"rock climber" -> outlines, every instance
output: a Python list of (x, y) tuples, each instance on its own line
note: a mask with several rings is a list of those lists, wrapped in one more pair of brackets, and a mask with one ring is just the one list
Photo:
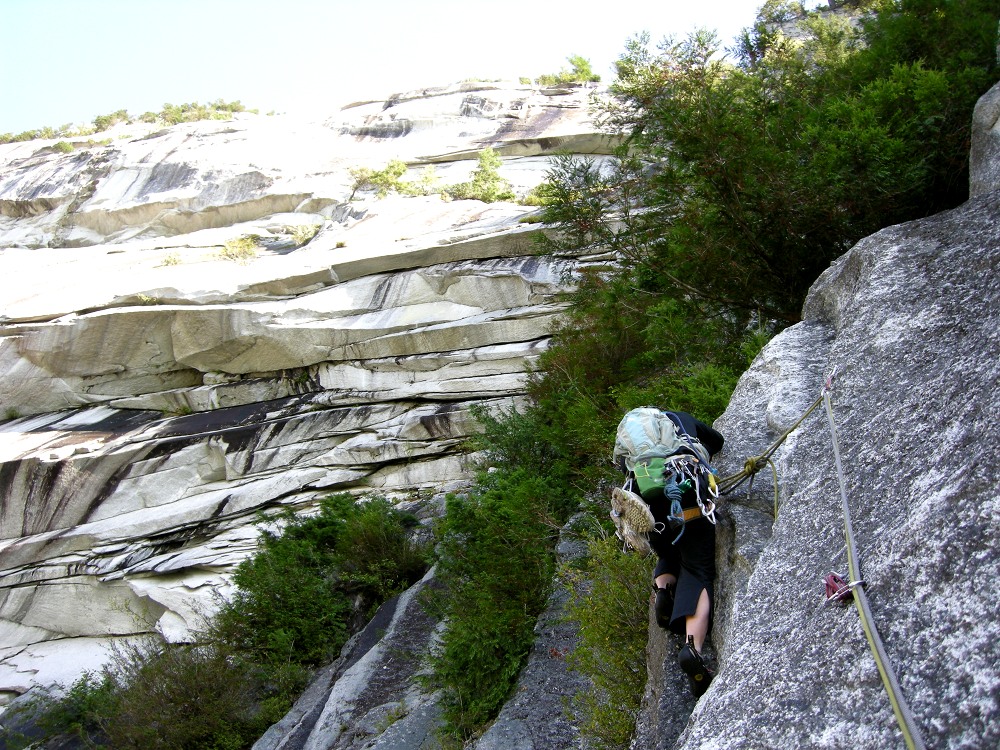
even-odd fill
[[(702, 649), (713, 620), (715, 565), (715, 541), (714, 504), (711, 500), (714, 474), (709, 461), (724, 445), (724, 435), (686, 412), (670, 412), (647, 407), (627, 413), (620, 426), (614, 456), (615, 462), (627, 477), (626, 487), (648, 505), (657, 524), (648, 533), (649, 542), (658, 559), (653, 575), (655, 596), (654, 606), (657, 622), (661, 627), (684, 637), (685, 642), (678, 654), (679, 667), (688, 675), (693, 694), (699, 697), (706, 691), (713, 675), (702, 655)], [(639, 483), (635, 474), (650, 476), (650, 465), (664, 477), (657, 483)], [(661, 437), (671, 424), (677, 428), (679, 443), (663, 445), (670, 439)], [(650, 454), (671, 451), (663, 462), (650, 461)], [(631, 428), (633, 439), (621, 437)], [(629, 418), (641, 420), (627, 425)], [(636, 450), (640, 455), (628, 455)]]

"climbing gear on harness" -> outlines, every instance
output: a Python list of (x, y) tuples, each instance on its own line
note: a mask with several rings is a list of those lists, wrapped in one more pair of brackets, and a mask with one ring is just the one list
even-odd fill
[(714, 513), (716, 506), (715, 502), (709, 499), (699, 506), (684, 509), (680, 500), (675, 498), (671, 502), (669, 515), (667, 517), (667, 523), (673, 531), (680, 530), (672, 541), (672, 544), (676, 544), (684, 534), (686, 524), (699, 518), (704, 518), (715, 524)]
[(685, 644), (679, 651), (678, 660), (681, 669), (688, 675), (692, 692), (698, 698), (706, 692), (713, 678), (713, 673), (708, 667), (700, 653), (695, 648), (693, 636), (689, 635)]
[(667, 587), (658, 587), (654, 584), (653, 588), (655, 593), (654, 610), (658, 626), (664, 629), (669, 629), (674, 604), (675, 594), (675, 584), (668, 585)]
[(911, 750), (924, 750), (925, 746), (920, 736), (919, 729), (902, 693), (891, 665), (886, 654), (871, 613), (861, 577), (843, 471), (830, 393), (835, 371), (826, 380), (821, 396), (825, 405), (829, 424), (842, 505), (844, 528), (850, 577), (853, 583), (849, 587), (861, 619), (861, 623), (907, 747)]
[[(704, 516), (700, 508), (696, 507), (687, 509), (683, 509), (678, 501), (674, 501), (671, 507), (671, 513), (668, 517), (669, 526), (673, 529), (678, 528), (691, 521), (695, 520)], [(711, 508), (714, 510), (714, 503)]]
[[(671, 543), (676, 545), (683, 535), (686, 524), (699, 518), (704, 518), (712, 524), (716, 524), (715, 513), (718, 494), (714, 470), (691, 454), (680, 454), (664, 458), (664, 472), (663, 494), (670, 506), (667, 522), (672, 531), (679, 531)], [(684, 508), (682, 502), (686, 494), (690, 498), (693, 490), (695, 507)]]
[(852, 599), (852, 589), (857, 586), (865, 585), (865, 581), (856, 581), (848, 583), (839, 575), (835, 572), (831, 572), (824, 578), (825, 590), (825, 603), (829, 603), (833, 601), (847, 604)]
[(625, 545), (623, 552), (630, 547), (646, 557), (652, 552), (646, 535), (649, 531), (662, 529), (663, 525), (656, 522), (648, 506), (641, 497), (626, 489), (617, 487), (612, 490), (610, 515), (616, 527), (616, 535)]
[[(697, 457), (689, 454), (679, 454), (665, 458), (664, 469), (664, 477), (670, 476), (664, 482), (664, 493), (672, 500), (680, 500), (681, 496), (693, 489), (698, 512), (694, 517), (704, 517), (713, 524), (717, 523), (714, 515), (718, 493), (717, 485), (714, 478), (714, 469)], [(672, 483), (676, 488), (676, 493), (672, 498), (668, 493), (668, 486)], [(691, 519), (685, 517), (683, 523)]]

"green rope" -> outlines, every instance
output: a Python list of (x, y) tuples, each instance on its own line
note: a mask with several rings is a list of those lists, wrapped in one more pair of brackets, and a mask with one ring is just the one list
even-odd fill
[(773, 477), (774, 499), (774, 506), (773, 515), (775, 519), (777, 518), (779, 506), (779, 491), (777, 471), (774, 462), (768, 457), (767, 462), (771, 469)]
[[(773, 513), (773, 518), (777, 519), (779, 504), (779, 488), (777, 471), (774, 462), (768, 457), (765, 463), (771, 468), (773, 479), (774, 498)], [(750, 476), (750, 484), (747, 491), (748, 495), (752, 494), (754, 476), (752, 476), (762, 469), (758, 464), (759, 462), (757, 458), (747, 459), (745, 466), (753, 466), (753, 472)]]
[[(907, 746), (910, 750), (924, 750), (924, 745), (914, 718), (905, 700), (880, 638), (871, 613), (863, 586), (854, 584), (851, 589), (860, 616), (862, 625), (898, 723)], [(842, 504), (849, 569), (850, 583), (861, 582), (860, 566), (857, 556), (848, 500), (845, 485), (830, 395), (831, 376), (824, 388), (822, 398), (825, 402), (832, 440)]]
[(751, 478), (763, 468), (765, 464), (769, 464), (774, 472), (775, 498), (775, 517), (777, 514), (778, 496), (777, 473), (771, 460), (771, 456), (783, 443), (793, 431), (799, 427), (805, 420), (823, 401), (822, 394), (802, 415), (799, 419), (778, 438), (770, 447), (759, 456), (747, 458), (741, 471), (719, 480), (720, 495), (728, 494), (734, 490), (747, 479)]
[[(852, 583), (861, 582), (860, 567), (857, 557), (852, 525), (830, 396), (833, 377), (831, 373), (821, 394), (794, 424), (787, 430), (761, 455), (746, 459), (743, 469), (739, 472), (719, 480), (720, 495), (730, 493), (748, 478), (752, 481), (748, 492), (752, 489), (753, 478), (766, 464), (771, 467), (774, 478), (774, 514), (776, 519), (778, 513), (779, 497), (777, 472), (771, 456), (787, 438), (820, 404), (825, 402), (831, 433), (841, 497), (849, 567), (849, 576)], [(851, 589), (861, 620), (862, 625), (902, 734), (908, 750), (925, 750), (918, 727), (901, 691), (874, 622), (863, 586), (852, 584)]]

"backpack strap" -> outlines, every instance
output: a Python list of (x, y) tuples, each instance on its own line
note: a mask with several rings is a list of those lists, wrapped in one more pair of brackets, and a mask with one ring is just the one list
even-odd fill
[(681, 419), (675, 412), (667, 411), (662, 411), (677, 427), (679, 433), (688, 437), (694, 437), (685, 428)]

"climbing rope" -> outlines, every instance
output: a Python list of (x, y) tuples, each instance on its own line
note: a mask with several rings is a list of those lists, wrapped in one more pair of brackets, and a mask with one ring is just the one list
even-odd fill
[(906, 702), (885, 651), (868, 604), (857, 555), (831, 399), (832, 385), (836, 369), (827, 378), (820, 395), (793, 425), (789, 428), (766, 450), (758, 456), (747, 458), (741, 471), (717, 481), (720, 495), (729, 494), (747, 480), (751, 482), (747, 492), (752, 491), (754, 476), (766, 465), (770, 466), (774, 479), (774, 512), (776, 518), (778, 510), (778, 481), (777, 472), (771, 457), (794, 430), (798, 428), (821, 403), (825, 404), (831, 435), (841, 499), (848, 559), (850, 584), (833, 573), (826, 577), (827, 601), (845, 601), (852, 596), (857, 607), (863, 628), (908, 750), (925, 750), (918, 726)]
[(862, 625), (905, 742), (909, 750), (924, 750), (924, 745), (914, 718), (905, 700), (878, 633), (868, 603), (861, 577), (844, 478), (830, 393), (832, 386), (832, 373), (823, 388), (821, 399), (825, 404), (831, 434), (837, 474), (841, 497), (850, 579), (849, 589), (852, 594), (860, 616)]
[(770, 466), (774, 479), (774, 512), (776, 517), (778, 509), (778, 481), (777, 472), (771, 457), (793, 431), (799, 427), (805, 420), (823, 401), (823, 393), (808, 408), (793, 425), (786, 430), (768, 449), (758, 456), (747, 458), (741, 471), (735, 474), (723, 478), (718, 482), (720, 495), (726, 495), (733, 491), (748, 479), (752, 480), (748, 492), (752, 489), (753, 477), (766, 465)]

